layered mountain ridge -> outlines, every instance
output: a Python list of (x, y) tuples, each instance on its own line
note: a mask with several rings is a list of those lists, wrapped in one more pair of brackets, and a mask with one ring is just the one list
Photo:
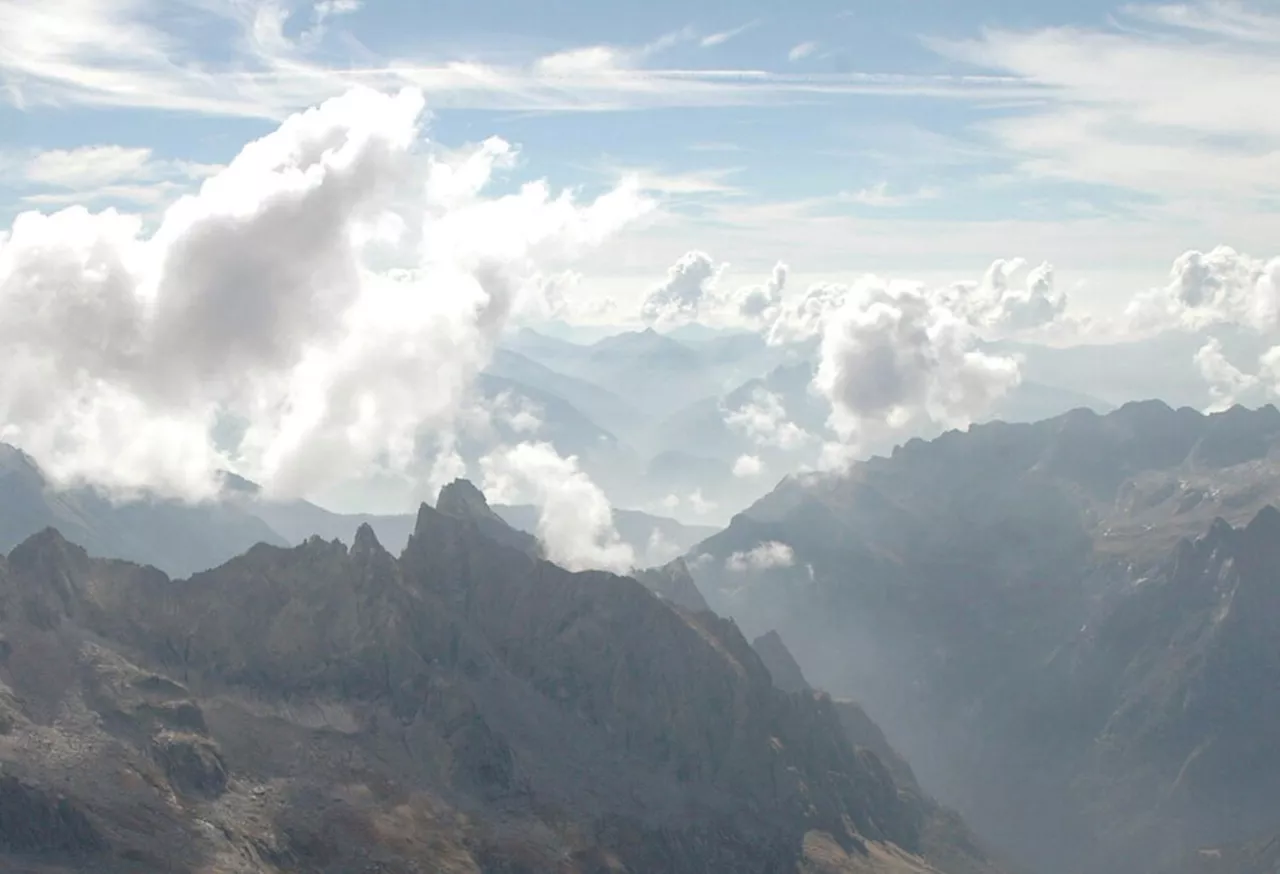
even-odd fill
[[(1153, 870), (1202, 845), (1240, 840), (1280, 822), (1280, 749), (1273, 741), (1280, 662), (1271, 630), (1280, 616), (1272, 602), (1279, 590), (1280, 412), (1273, 407), (1209, 415), (1144, 401), (1102, 416), (1083, 410), (1031, 425), (991, 423), (902, 446), (891, 455), (856, 465), (847, 475), (791, 478), (687, 556), (712, 609), (735, 617), (750, 635), (776, 628), (795, 648), (798, 661), (821, 686), (864, 702), (928, 784), (987, 835), (1035, 869), (1060, 872)], [(771, 543), (785, 560), (755, 565), (742, 558)]]
[(489, 509), (458, 484), (441, 504), (465, 503), (463, 517), (422, 506), (406, 549), (398, 559), (383, 549), (371, 525), (361, 525), (350, 547), (315, 537), (292, 549), (263, 543), (216, 569), (182, 580), (127, 562), (95, 559), (50, 528), (18, 545), (0, 565), (0, 744), (6, 771), (0, 782), (0, 853), (7, 870), (125, 872), (439, 871), (443, 872), (780, 871), (982, 872), (996, 869), (954, 817), (896, 779), (874, 752), (851, 743), (831, 700), (821, 693), (783, 693), (733, 622), (671, 605), (631, 579), (603, 573), (569, 573), (493, 536), (477, 523)]

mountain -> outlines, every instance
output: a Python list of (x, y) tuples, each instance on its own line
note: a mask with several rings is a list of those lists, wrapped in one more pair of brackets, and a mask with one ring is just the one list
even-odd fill
[(770, 631), (758, 637), (752, 643), (752, 647), (768, 670), (775, 685), (785, 692), (803, 692), (812, 688), (804, 677), (802, 670), (786, 646), (781, 637), (776, 631)]
[[(913, 440), (842, 475), (791, 477), (687, 556), (697, 583), (713, 609), (735, 618), (749, 635), (779, 630), (816, 686), (862, 701), (910, 761), (922, 782), (1030, 868), (1051, 872), (1143, 870), (1197, 846), (1242, 839), (1280, 821), (1280, 787), (1267, 777), (1279, 764), (1264, 726), (1274, 724), (1280, 662), (1252, 626), (1223, 612), (1233, 597), (1259, 619), (1272, 616), (1264, 592), (1279, 590), (1277, 564), (1258, 559), (1280, 496), (1280, 412), (1273, 407), (1208, 415), (1143, 401), (1102, 416), (1083, 409), (1034, 424), (987, 423), (929, 441)], [(1221, 563), (1188, 559), (1205, 536), (1234, 544)]]
[(998, 354), (1014, 354), (1022, 359), (1021, 369), (1024, 380), (1099, 398), (1111, 405), (1120, 405), (1135, 398), (1158, 397), (1175, 406), (1185, 405), (1201, 409), (1211, 404), (1208, 384), (1195, 363), (1195, 353), (1212, 337), (1220, 341), (1226, 358), (1247, 370), (1272, 345), (1264, 334), (1221, 324), (1208, 331), (1168, 331), (1143, 339), (1101, 344), (1087, 344), (1061, 348), (1014, 341), (1002, 341), (986, 345), (989, 350)]
[(56, 489), (33, 459), (15, 447), (0, 443), (0, 550), (7, 550), (46, 527), (58, 527), (70, 539), (100, 555), (149, 563), (179, 575), (207, 569), (260, 542), (284, 545), (284, 539), (254, 514), (224, 502), (187, 503), (143, 497), (114, 500), (90, 488)]
[(489, 538), (474, 521), (484, 514), (469, 490), (457, 487), (443, 504), (468, 506), (467, 519), (421, 507), (411, 540), (398, 560), (382, 548), (370, 526), (361, 526), (351, 547), (315, 538), (289, 549), (261, 544), (215, 570), (181, 581), (127, 562), (94, 559), (50, 528), (19, 544), (0, 565), (0, 740), (6, 766), (0, 780), (0, 864), (5, 870), (79, 872), (209, 871), (262, 874), (298, 871), (579, 872), (943, 872), (973, 874), (997, 870), (953, 816), (898, 784), (875, 753), (851, 745), (827, 696), (782, 693), (732, 621), (673, 608), (633, 580), (604, 573), (571, 573)]
[(616, 435), (625, 442), (633, 442), (635, 434), (646, 425), (645, 416), (619, 396), (590, 382), (557, 372), (518, 352), (500, 347), (495, 352), (486, 373), (522, 386), (561, 398), (581, 412), (584, 417)]
[(678, 607), (695, 612), (702, 612), (710, 609), (695, 583), (686, 562), (682, 559), (677, 559), (661, 567), (641, 570), (635, 574), (635, 579), (655, 594)]
[[(594, 385), (624, 400), (650, 419), (667, 415), (702, 398), (718, 396), (734, 386), (768, 372), (788, 355), (787, 350), (766, 346), (757, 335), (738, 333), (695, 342), (682, 342), (651, 328), (609, 336), (585, 347), (550, 338), (527, 329), (504, 341), (503, 347), (565, 377)], [(629, 439), (641, 440), (637, 433), (626, 432)], [(509, 377), (522, 379), (519, 373), (507, 372)]]

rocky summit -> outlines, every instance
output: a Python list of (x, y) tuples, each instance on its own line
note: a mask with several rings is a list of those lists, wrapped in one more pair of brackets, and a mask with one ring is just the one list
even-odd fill
[(852, 741), (832, 700), (819, 692), (781, 690), (733, 622), (673, 605), (632, 579), (599, 572), (570, 573), (492, 536), (474, 494), (465, 515), (422, 508), (407, 547), (398, 559), (382, 548), (370, 526), (360, 527), (350, 547), (314, 537), (294, 549), (262, 544), (214, 570), (176, 581), (149, 567), (93, 558), (50, 528), (18, 545), (0, 566), (0, 869), (19, 872), (258, 874), (293, 872), (808, 872), (996, 872), (995, 866), (959, 820), (904, 783), (874, 750)]

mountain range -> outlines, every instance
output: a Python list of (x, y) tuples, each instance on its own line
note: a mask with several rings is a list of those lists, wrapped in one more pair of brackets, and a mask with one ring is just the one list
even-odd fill
[(383, 549), (371, 525), (361, 524), (350, 546), (314, 537), (291, 549), (262, 543), (215, 569), (181, 580), (126, 561), (96, 559), (49, 528), (18, 544), (0, 566), (0, 864), (16, 872), (217, 872), (265, 874), (299, 871), (460, 872), (873, 872), (975, 874), (1001, 871), (959, 819), (904, 782), (846, 727), (829, 696), (807, 690), (784, 692), (732, 621), (674, 606), (631, 579), (598, 572), (569, 573), (530, 554), (524, 534), (493, 528), (495, 516), (469, 484), (457, 483), (437, 501), (454, 515), (423, 505), (399, 559)]
[(1280, 746), (1272, 729), (1280, 715), (1280, 656), (1273, 633), (1280, 618), (1280, 474), (1280, 410), (1235, 408), (1214, 416), (1143, 401), (1102, 416), (1084, 409), (1034, 424), (990, 423), (907, 444), (856, 466), (848, 475), (791, 477), (685, 557), (711, 607), (735, 618), (750, 635), (777, 629), (794, 646), (798, 662), (827, 689), (856, 698), (882, 724), (927, 786), (1031, 870), (1061, 872), (1154, 870), (1201, 846), (1249, 839), (1280, 823)]
[[(417, 518), (412, 514), (337, 514), (308, 501), (264, 499), (257, 485), (233, 474), (224, 474), (221, 499), (192, 503), (140, 495), (113, 498), (89, 487), (56, 489), (32, 458), (12, 446), (0, 443), (0, 549), (9, 549), (49, 526), (95, 555), (150, 564), (172, 575), (188, 575), (215, 567), (261, 542), (277, 546), (296, 545), (315, 535), (350, 544), (358, 527), (367, 523), (390, 548), (401, 549), (407, 542)], [(662, 564), (714, 532), (714, 528), (684, 525), (672, 519), (638, 511), (618, 510), (614, 512), (616, 529), (642, 563)], [(496, 512), (520, 531), (535, 533), (539, 514), (534, 506), (496, 506)]]

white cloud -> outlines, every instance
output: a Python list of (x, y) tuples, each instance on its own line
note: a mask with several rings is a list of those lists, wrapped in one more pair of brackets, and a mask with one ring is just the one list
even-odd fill
[[(385, 59), (363, 51), (358, 64), (336, 65), (320, 38), (327, 28), (340, 26), (339, 11), (354, 11), (347, 0), (328, 0), (312, 7), (311, 28), (298, 31), (289, 7), (274, 3), (189, 3), (181, 16), (158, 16), (146, 0), (42, 0), (0, 0), (0, 78), (8, 87), (1, 95), (20, 105), (142, 107), (229, 116), (280, 119), (298, 109), (342, 93), (357, 84), (386, 90), (412, 85), (430, 96), (434, 107), (582, 111), (772, 103), (794, 96), (837, 98), (862, 93), (914, 94), (960, 98), (1006, 96), (1026, 91), (1011, 79), (861, 73), (797, 76), (754, 70), (697, 70), (650, 67), (643, 64), (674, 44), (695, 38), (688, 28), (661, 36), (641, 46), (577, 46), (540, 58), (504, 58), (499, 62), (443, 52)], [(231, 36), (209, 52), (211, 35), (229, 32)]]
[(666, 538), (658, 528), (654, 528), (648, 539), (642, 563), (645, 567), (660, 567), (679, 557), (682, 551), (679, 545), (672, 542)]
[(1046, 262), (1030, 270), (1024, 258), (994, 261), (980, 283), (960, 283), (942, 291), (941, 295), (948, 306), (965, 317), (988, 338), (1043, 328), (1060, 320), (1066, 312), (1068, 301), (1066, 293), (1055, 287), (1054, 268)]
[(773, 324), (779, 319), (789, 271), (786, 264), (778, 262), (772, 270), (769, 281), (764, 285), (751, 286), (740, 288), (730, 296), (729, 307), (735, 310), (738, 318), (750, 324), (760, 326)]
[(1259, 377), (1244, 373), (1228, 361), (1223, 353), (1221, 343), (1217, 338), (1210, 338), (1195, 354), (1194, 361), (1199, 371), (1209, 385), (1212, 403), (1207, 412), (1218, 412), (1229, 408), (1238, 402), (1241, 396), (1259, 384)]
[[(213, 493), (216, 469), (229, 466), (280, 494), (302, 494), (378, 467), (426, 477), (415, 448), (422, 432), (447, 431), (516, 303), (548, 265), (570, 260), (650, 207), (633, 185), (620, 187), (582, 205), (537, 181), (501, 197), (485, 197), (484, 188), (504, 153), (490, 144), (444, 161), (422, 161), (418, 152), (423, 96), (411, 90), (392, 96), (360, 89), (288, 119), (278, 130), (246, 146), (229, 166), (168, 208), (154, 234), (144, 237), (141, 219), (110, 210), (95, 215), (78, 206), (50, 215), (22, 213), (0, 245), (0, 338), (8, 357), (0, 382), (0, 438), (21, 445), (59, 481), (90, 481), (112, 489), (148, 488), (193, 499)], [(216, 445), (211, 434), (216, 421), (237, 423), (235, 445)]]
[(776, 318), (767, 327), (766, 338), (771, 345), (781, 345), (806, 340), (819, 335), (829, 314), (842, 306), (849, 292), (847, 286), (836, 284), (814, 284), (800, 299), (776, 309)]
[(1271, 395), (1280, 395), (1280, 345), (1272, 347), (1260, 357), (1260, 372), (1257, 379)]
[(187, 161), (157, 159), (149, 148), (112, 145), (94, 145), (68, 149), (57, 149), (0, 155), (0, 169), (5, 183), (21, 193), (21, 200), (28, 205), (62, 205), (104, 200), (156, 204), (191, 188), (200, 180), (219, 172), (223, 167)]
[(701, 38), (699, 42), (701, 47), (708, 48), (722, 45), (758, 26), (760, 22), (755, 20), (734, 28), (709, 34)]
[(26, 179), (31, 182), (44, 183), (66, 188), (94, 188), (124, 179), (134, 179), (142, 176), (151, 160), (152, 150), (147, 148), (107, 145), (85, 147), (69, 150), (50, 150), (39, 153), (28, 161), (25, 168)]
[(738, 478), (753, 478), (762, 474), (763, 470), (763, 464), (761, 460), (758, 456), (747, 455), (743, 454), (735, 462), (732, 471), (733, 475)]
[(788, 51), (788, 60), (795, 62), (799, 61), (813, 54), (818, 49), (818, 43), (814, 41), (808, 41), (797, 44)]
[(1130, 325), (1136, 331), (1159, 330), (1175, 327), (1196, 330), (1220, 324), (1234, 324), (1264, 332), (1280, 330), (1280, 257), (1265, 261), (1240, 253), (1229, 247), (1219, 246), (1207, 253), (1188, 251), (1174, 260), (1168, 284), (1136, 295), (1125, 311)]
[(976, 349), (977, 336), (970, 324), (921, 290), (866, 287), (851, 292), (841, 306), (826, 317), (814, 387), (833, 405), (829, 423), (851, 451), (862, 451), (868, 444), (924, 423), (955, 427), (966, 425), (1020, 382), (1019, 363), (1016, 359), (988, 354)]
[(611, 506), (605, 495), (578, 466), (576, 457), (562, 458), (548, 443), (523, 443), (518, 446), (500, 449), (481, 459), (484, 491), (495, 501), (509, 503), (529, 501), (537, 506), (539, 513), (537, 533), (549, 559), (571, 570), (601, 569), (625, 574), (635, 566), (636, 559), (631, 547), (622, 541), (614, 525)]
[(1280, 61), (1274, 41), (1261, 35), (1280, 32), (1280, 18), (1274, 12), (1252, 11), (1236, 3), (1210, 2), (1185, 4), (1143, 4), (1124, 7), (1130, 18), (1113, 18), (1111, 28), (1054, 27), (1024, 31), (992, 28), (976, 40), (932, 42), (942, 53), (1002, 75), (1013, 75), (1041, 90), (1041, 99), (986, 126), (989, 133), (1020, 160), (1019, 171), (1026, 176), (1063, 178), (1145, 192), (1194, 214), (1200, 201), (1250, 200), (1276, 191), (1280, 161), (1280, 119), (1254, 109), (1280, 88)]
[(363, 0), (321, 0), (314, 5), (314, 15), (317, 22), (321, 22), (330, 17), (355, 13), (363, 7)]
[(736, 572), (761, 571), (794, 566), (794, 550), (788, 545), (774, 540), (759, 545), (749, 551), (737, 552), (726, 558), (726, 569)]
[(611, 72), (620, 68), (624, 59), (622, 54), (617, 49), (607, 46), (592, 46), (565, 51), (542, 57), (535, 63), (535, 69), (538, 73), (552, 78), (573, 77)]
[(698, 251), (690, 251), (677, 260), (669, 269), (666, 280), (651, 290), (642, 303), (641, 316), (644, 322), (662, 327), (681, 325), (696, 320), (704, 301), (713, 296), (716, 282), (727, 265), (716, 263), (708, 254)]
[(699, 516), (707, 516), (714, 512), (718, 508), (718, 504), (704, 497), (700, 488), (691, 493), (686, 500), (693, 513)]
[(889, 191), (888, 183), (883, 181), (872, 186), (858, 190), (846, 196), (849, 201), (866, 206), (881, 208), (888, 208), (904, 206), (916, 202), (933, 199), (939, 196), (940, 192), (937, 188), (924, 187), (911, 192), (893, 193)]
[(790, 421), (781, 398), (776, 394), (758, 387), (752, 394), (750, 401), (737, 409), (725, 411), (725, 421), (731, 427), (743, 433), (758, 445), (765, 447), (774, 447), (788, 451), (802, 448), (811, 442), (812, 436), (802, 428)]

